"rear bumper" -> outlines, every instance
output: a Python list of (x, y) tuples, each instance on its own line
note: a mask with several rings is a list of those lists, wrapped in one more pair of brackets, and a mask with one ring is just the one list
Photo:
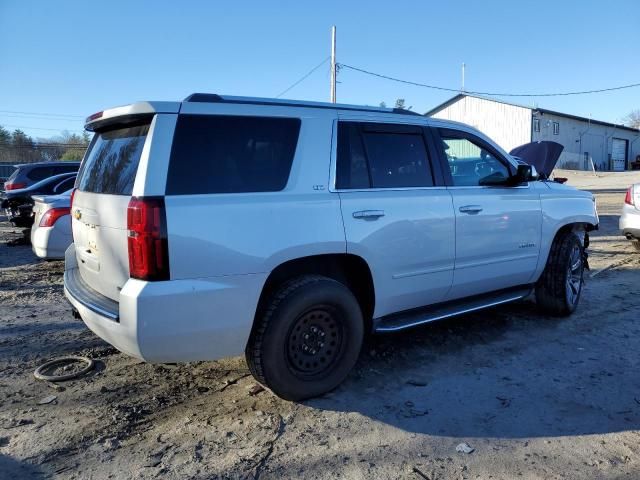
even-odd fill
[(256, 307), (266, 274), (243, 275), (200, 279), (146, 282), (130, 278), (122, 288), (118, 302), (103, 297), (83, 282), (75, 260), (75, 248), (72, 244), (66, 252), (65, 277), (65, 295), (78, 312), (87, 326), (100, 337), (124, 353), (151, 362), (180, 362), (218, 359), (243, 353), (252, 327)]
[(640, 210), (639, 210), (632, 206), (625, 204), (622, 211), (619, 222), (619, 227), (622, 232), (624, 236), (630, 236), (635, 238), (640, 239)]
[(64, 259), (66, 250), (73, 240), (71, 235), (67, 235), (55, 226), (51, 227), (45, 227), (33, 226), (31, 232), (31, 242), (33, 252), (39, 257), (45, 259)]

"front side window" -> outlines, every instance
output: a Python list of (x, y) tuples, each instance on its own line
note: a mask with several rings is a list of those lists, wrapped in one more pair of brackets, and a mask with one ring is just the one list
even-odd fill
[(553, 134), (555, 135), (559, 135), (559, 122), (553, 122)]
[(510, 171), (505, 163), (499, 159), (497, 153), (478, 139), (463, 132), (448, 133), (447, 131), (441, 131), (442, 147), (444, 151), (451, 174), (453, 186), (479, 186), (491, 178), (499, 179), (510, 177)]
[(336, 187), (340, 189), (432, 187), (434, 183), (424, 138), (419, 127), (404, 127), (396, 125), (371, 124), (348, 122), (340, 122), (338, 130), (338, 151), (336, 181)]
[(287, 184), (298, 140), (301, 122), (298, 118), (287, 118), (183, 114), (179, 116), (173, 142), (167, 180), (166, 195), (176, 195), (281, 191)]

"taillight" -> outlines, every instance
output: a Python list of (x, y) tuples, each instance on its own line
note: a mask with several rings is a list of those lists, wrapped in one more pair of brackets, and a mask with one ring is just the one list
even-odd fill
[(41, 227), (52, 227), (59, 218), (66, 215), (70, 215), (70, 208), (54, 208), (47, 210), (41, 219), (39, 225)]
[(169, 280), (168, 245), (164, 199), (155, 197), (133, 197), (129, 202), (127, 212), (128, 249), (130, 277), (143, 280)]
[(624, 202), (629, 205), (634, 205), (633, 190), (633, 186), (630, 186), (627, 191), (626, 194)]
[(5, 183), (5, 191), (14, 190), (26, 188), (27, 184), (25, 183)]

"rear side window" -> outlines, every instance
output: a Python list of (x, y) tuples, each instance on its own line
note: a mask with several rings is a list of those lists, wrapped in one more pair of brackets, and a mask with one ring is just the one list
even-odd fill
[(286, 188), (300, 130), (300, 119), (291, 118), (248, 117), (243, 116), (179, 115), (173, 142), (167, 181), (166, 195), (173, 195), (279, 191)]
[(54, 175), (56, 173), (60, 173), (53, 171), (52, 167), (37, 167), (30, 170), (26, 173), (26, 177), (31, 180), (35, 182), (39, 181)]
[(139, 125), (115, 128), (99, 132), (95, 134), (78, 175), (77, 188), (82, 191), (88, 192), (121, 195), (131, 195), (136, 174), (142, 151), (149, 128), (149, 123)]
[(54, 169), (54, 174), (58, 174), (72, 172), (78, 171), (80, 165), (76, 165), (72, 164), (70, 165), (57, 165), (53, 167)]
[(420, 127), (393, 125), (340, 122), (338, 130), (338, 141), (336, 187), (342, 189), (429, 187), (434, 185), (432, 172), (423, 135)]

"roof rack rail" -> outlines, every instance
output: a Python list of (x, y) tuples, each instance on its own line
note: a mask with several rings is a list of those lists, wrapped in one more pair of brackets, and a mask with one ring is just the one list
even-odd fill
[(284, 100), (266, 98), (230, 96), (224, 96), (216, 94), (202, 93), (193, 93), (184, 99), (184, 102), (217, 103), (245, 104), (279, 106), (291, 106), (315, 108), (341, 110), (347, 110), (386, 113), (391, 113), (422, 116), (418, 113), (410, 110), (395, 108), (372, 107), (344, 104), (338, 104), (308, 101)]

